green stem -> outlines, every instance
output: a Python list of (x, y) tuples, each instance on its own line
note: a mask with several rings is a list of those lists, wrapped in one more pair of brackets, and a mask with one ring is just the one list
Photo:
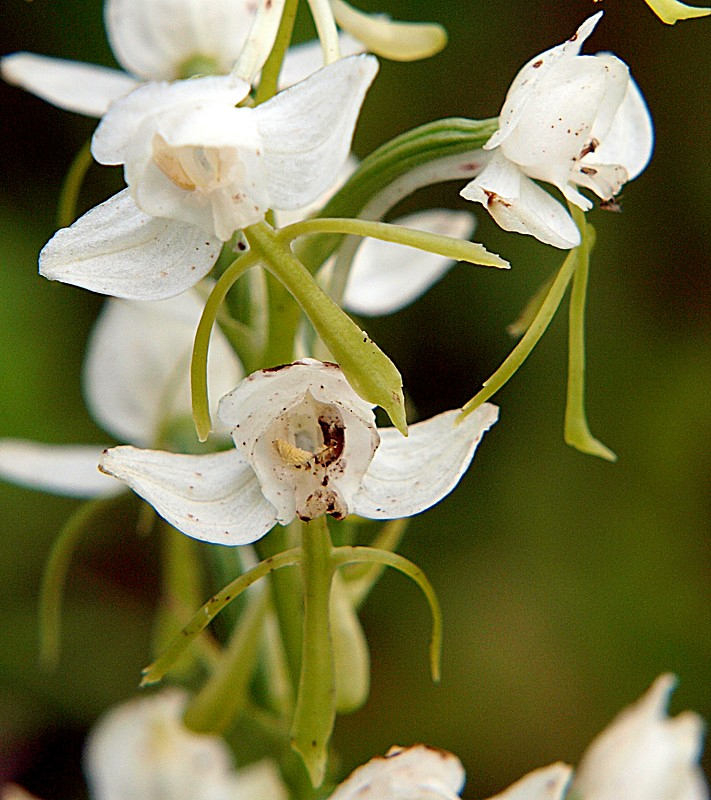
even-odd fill
[(302, 530), (302, 558), (301, 565), (304, 590), (304, 619), (302, 661), (297, 701), (291, 731), (292, 746), (302, 757), (314, 787), (320, 786), (325, 776), (329, 743), (336, 717), (334, 660), (330, 626), (330, 595), (334, 571), (333, 550), (326, 516), (321, 516), (305, 524)]
[(220, 308), (228, 291), (245, 271), (255, 265), (259, 260), (253, 253), (247, 253), (234, 261), (216, 283), (206, 303), (196, 332), (191, 363), (191, 387), (193, 416), (199, 441), (205, 441), (211, 430), (207, 377), (207, 361), (211, 333)]
[(274, 570), (298, 564), (302, 558), (300, 548), (294, 548), (265, 560), (233, 581), (216, 594), (195, 614), (191, 620), (172, 641), (160, 657), (142, 671), (141, 686), (149, 685), (160, 681), (184, 651), (224, 607), (257, 581)]
[(66, 522), (52, 547), (42, 578), (39, 602), (39, 642), (41, 663), (49, 669), (56, 668), (60, 650), (62, 601), (70, 562), (81, 536), (96, 522), (114, 498), (93, 500), (82, 504)]
[(392, 362), (334, 301), (321, 290), (310, 273), (271, 227), (262, 222), (243, 230), (252, 251), (279, 280), (296, 300), (356, 391), (366, 400), (385, 409), (397, 429), (405, 435), (407, 430), (401, 376)]
[[(301, 655), (303, 628), (302, 586), (298, 571), (272, 571), (270, 578), (272, 596), (280, 633), (293, 690), (294, 697), (298, 686), (301, 663)], [(275, 526), (268, 535), (256, 543), (257, 551), (262, 559), (276, 555), (292, 545), (291, 534), (300, 523), (296, 521), (287, 527)]]
[(498, 256), (487, 251), (481, 244), (384, 222), (361, 219), (344, 219), (320, 217), (292, 224), (281, 230), (278, 235), (281, 240), (289, 242), (301, 236), (323, 233), (347, 234), (372, 238), (415, 248), (427, 252), (435, 253), (456, 260), (484, 266), (503, 268), (510, 268), (509, 263)]
[(57, 224), (59, 228), (67, 227), (75, 221), (79, 194), (86, 174), (93, 161), (91, 150), (91, 141), (87, 141), (77, 153), (65, 177), (60, 192), (57, 213)]
[(474, 397), (465, 404), (457, 420), (460, 422), (478, 407), (490, 398), (505, 385), (529, 356), (548, 327), (560, 304), (570, 281), (577, 267), (579, 259), (578, 248), (569, 252), (553, 282), (538, 312), (520, 341), (502, 364), (489, 379), (484, 382), (483, 387)]
[(344, 546), (335, 549), (332, 559), (334, 566), (340, 567), (352, 564), (368, 563), (373, 564), (381, 564), (392, 567), (404, 574), (416, 583), (427, 599), (432, 617), (432, 635), (430, 645), (430, 664), (431, 674), (433, 682), (439, 682), (441, 674), (440, 664), (441, 660), (442, 638), (442, 617), (440, 605), (433, 587), (422, 570), (413, 563), (396, 553), (369, 547), (355, 546)]
[(583, 211), (571, 205), (571, 210), (581, 232), (582, 241), (578, 249), (579, 253), (577, 268), (574, 275), (569, 308), (569, 341), (567, 397), (564, 427), (564, 436), (566, 443), (587, 454), (597, 456), (612, 462), (616, 461), (616, 454), (591, 434), (585, 414), (585, 314), (590, 254), (594, 239), (594, 230), (586, 223)]
[(210, 679), (188, 705), (183, 718), (186, 727), (195, 732), (221, 734), (230, 727), (245, 707), (249, 682), (256, 667), (259, 653), (259, 643), (268, 602), (268, 592), (262, 591), (258, 596), (251, 598), (230, 638), (228, 646)]
[(255, 106), (268, 100), (276, 94), (278, 86), (278, 80), (284, 57), (291, 41), (298, 7), (298, 0), (286, 0), (279, 27), (273, 48), (262, 69), (259, 85), (255, 94)]

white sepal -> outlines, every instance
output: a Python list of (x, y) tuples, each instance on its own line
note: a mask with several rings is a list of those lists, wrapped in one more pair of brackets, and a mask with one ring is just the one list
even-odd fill
[(583, 756), (573, 781), (572, 794), (587, 800), (706, 800), (709, 794), (699, 763), (703, 741), (704, 724), (697, 714), (687, 711), (671, 719), (667, 714), (668, 701), (677, 681), (673, 675), (665, 674), (660, 676), (637, 702), (624, 710), (596, 737)]
[(26, 90), (59, 108), (94, 117), (101, 117), (108, 109), (110, 104), (136, 87), (139, 83), (129, 75), (114, 69), (23, 52), (19, 52), (4, 57), (0, 62), (3, 79)]
[(191, 537), (216, 544), (237, 545), (250, 543), (262, 537), (276, 522), (276, 510), (263, 495), (254, 471), (237, 450), (232, 449), (219, 453), (194, 456), (122, 446), (105, 451), (100, 462), (101, 470), (125, 482), (138, 494), (146, 500), (171, 524)]
[(410, 426), (408, 438), (403, 437), (393, 428), (379, 429), (381, 443), (353, 501), (353, 511), (357, 514), (374, 519), (387, 519), (411, 516), (432, 506), (452, 491), (469, 465), (484, 434), (498, 420), (498, 407), (485, 403), (468, 416), (460, 424), (454, 425), (460, 411), (451, 410)]
[(50, 279), (82, 287), (98, 293), (138, 300), (157, 300), (174, 296), (193, 286), (210, 271), (221, 249), (221, 242), (192, 225), (149, 216), (140, 211), (131, 198), (128, 190), (124, 190), (88, 212), (68, 228), (60, 229), (45, 246), (40, 254), (40, 274)]
[(59, 495), (86, 499), (117, 494), (124, 489), (121, 483), (101, 473), (98, 465), (102, 450), (101, 446), (63, 445), (46, 444), (18, 439), (0, 439), (0, 478), (18, 485)]
[[(155, 446), (164, 426), (172, 420), (190, 417), (192, 412), (189, 378), (189, 367), (195, 332), (203, 307), (195, 292), (187, 292), (165, 301), (144, 302), (112, 299), (108, 300), (91, 333), (84, 365), (83, 378), (85, 400), (93, 418), (116, 438), (143, 447)], [(209, 351), (208, 372), (210, 397), (218, 398), (232, 387), (242, 376), (241, 366), (218, 327), (213, 330)]]
[[(375, 239), (365, 239), (360, 246), (353, 261), (344, 293), (343, 304), (346, 309), (362, 316), (375, 316), (389, 314), (404, 308), (423, 294), (457, 262), (443, 256)], [(476, 220), (469, 212), (437, 209), (420, 212), (395, 220), (395, 224), (450, 237), (469, 239), (474, 231)]]
[(420, 744), (408, 748), (392, 747), (385, 756), (374, 758), (358, 768), (343, 782), (336, 789), (328, 800), (357, 800), (368, 797), (386, 800), (459, 800), (459, 792), (463, 789), (465, 778), (464, 770), (458, 758), (448, 752)]
[(264, 140), (268, 187), (273, 206), (279, 209), (301, 208), (331, 187), (348, 156), (355, 126), (365, 95), (378, 70), (377, 60), (373, 56), (361, 55), (343, 59), (320, 70), (304, 81), (282, 92), (255, 110), (259, 132)]

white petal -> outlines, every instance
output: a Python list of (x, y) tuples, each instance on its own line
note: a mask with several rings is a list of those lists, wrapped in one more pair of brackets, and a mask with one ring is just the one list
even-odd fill
[(355, 800), (368, 797), (392, 800), (457, 800), (465, 779), (464, 770), (458, 758), (452, 754), (445, 751), (419, 744), (408, 748), (392, 747), (384, 757), (376, 757), (358, 768), (334, 791), (329, 800)]
[(256, 3), (247, 0), (152, 0), (108, 0), (105, 9), (105, 22), (111, 46), (119, 61), (130, 71), (147, 79), (173, 80), (180, 77), (179, 68), (190, 59), (198, 57), (215, 61), (216, 73), (228, 73), (239, 55), (245, 42), (256, 13)]
[[(172, 420), (190, 417), (192, 412), (189, 379), (189, 367), (195, 332), (203, 306), (194, 292), (186, 292), (170, 300), (143, 302), (111, 299), (106, 304), (91, 333), (84, 365), (84, 396), (93, 418), (118, 439), (143, 447), (156, 446), (161, 429)], [(236, 385), (242, 375), (240, 364), (219, 328), (215, 327), (211, 339), (208, 364), (209, 394), (216, 406), (217, 399)]]
[[(282, 90), (304, 80), (324, 66), (323, 51), (319, 40), (312, 40), (288, 48), (283, 63), (279, 78), (279, 88)], [(365, 49), (364, 44), (347, 33), (340, 32), (339, 37), (339, 47), (342, 58), (363, 53)]]
[(527, 774), (507, 789), (489, 800), (562, 800), (571, 776), (572, 768), (562, 763), (556, 763), (547, 767), (538, 769)]
[[(232, 776), (229, 794), (224, 794), (225, 800), (289, 800), (289, 793), (280, 776), (279, 770), (274, 762), (266, 759), (242, 768)], [(207, 800), (221, 800), (222, 796), (218, 798), (211, 797)]]
[(269, 193), (276, 208), (298, 208), (309, 203), (332, 185), (348, 156), (354, 129), (365, 94), (377, 72), (378, 66), (375, 57), (362, 55), (343, 59), (320, 70), (305, 81), (285, 90), (255, 110), (259, 129), (265, 144), (265, 161), (268, 174)]
[(588, 800), (616, 800), (623, 797), (627, 800), (707, 800), (708, 790), (698, 763), (703, 743), (703, 722), (695, 713), (685, 712), (674, 718), (668, 718), (666, 711), (670, 695), (677, 683), (673, 675), (666, 674), (659, 677), (638, 702), (624, 710), (613, 721), (592, 743), (582, 758), (571, 790)]
[(452, 491), (469, 465), (484, 433), (498, 420), (498, 407), (485, 403), (463, 420), (461, 424), (454, 425), (460, 410), (451, 410), (409, 427), (408, 438), (403, 437), (393, 428), (379, 429), (381, 444), (362, 482), (361, 488), (353, 502), (353, 510), (356, 514), (373, 519), (399, 518), (414, 515), (432, 506)]
[(562, 249), (569, 249), (580, 244), (580, 234), (573, 220), (564, 207), (526, 176), (516, 165), (508, 161), (498, 149), (482, 173), (465, 187), (459, 194), (466, 199), (481, 203), (504, 230), (532, 235), (543, 242)]
[(237, 545), (250, 543), (260, 538), (274, 526), (276, 518), (273, 506), (264, 498), (253, 470), (236, 450), (197, 456), (179, 454), (122, 446), (105, 451), (100, 463), (100, 469), (125, 482), (138, 494), (154, 506), (157, 512), (176, 528), (193, 538), (217, 544)]
[(124, 703), (106, 713), (88, 735), (84, 759), (84, 765), (91, 796), (96, 800), (157, 800), (164, 797), (173, 800), (213, 800), (230, 796), (229, 787), (234, 775), (230, 750), (219, 736), (200, 735), (190, 732), (182, 725), (182, 716), (186, 703), (185, 692), (172, 689)]
[(139, 84), (134, 78), (120, 71), (93, 65), (21, 52), (4, 57), (0, 63), (3, 79), (9, 83), (17, 85), (60, 108), (94, 117), (101, 117), (108, 109), (111, 103), (134, 89)]
[(124, 489), (119, 482), (99, 472), (98, 465), (102, 450), (101, 446), (52, 445), (16, 439), (1, 439), (0, 444), (0, 479), (22, 486), (64, 496), (87, 498), (113, 495)]
[[(365, 239), (358, 249), (351, 268), (343, 299), (344, 308), (355, 313), (366, 316), (376, 316), (392, 313), (405, 307), (423, 294), (457, 262), (443, 256), (375, 239)], [(470, 239), (477, 221), (470, 213), (439, 209), (419, 212), (394, 221), (398, 224), (419, 230), (462, 239)]]
[(210, 271), (221, 249), (221, 242), (214, 237), (209, 238), (198, 227), (172, 220), (151, 217), (138, 210), (127, 189), (88, 212), (68, 228), (60, 229), (43, 249), (40, 255), (40, 273), (51, 280), (56, 280), (85, 288), (95, 292), (131, 299), (144, 300), (164, 299), (179, 294), (194, 285)]
[(535, 101), (538, 85), (558, 63), (577, 56), (584, 42), (593, 31), (603, 12), (601, 11), (588, 18), (570, 39), (532, 58), (519, 72), (510, 87), (500, 114), (498, 131), (494, 133), (485, 146), (485, 149), (491, 149), (503, 143), (512, 133), (531, 103)]
[(628, 174), (628, 180), (632, 180), (640, 174), (648, 164), (652, 154), (654, 143), (653, 123), (646, 102), (634, 80), (629, 76), (624, 97), (618, 108), (609, 130), (595, 151), (583, 159), (584, 165), (615, 164), (625, 167)]

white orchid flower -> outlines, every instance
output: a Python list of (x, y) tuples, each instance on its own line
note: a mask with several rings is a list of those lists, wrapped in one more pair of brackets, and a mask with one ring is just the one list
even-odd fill
[(580, 243), (580, 233), (568, 212), (531, 179), (541, 180), (555, 185), (569, 202), (586, 211), (593, 207), (591, 201), (577, 190), (577, 186), (589, 189), (604, 201), (609, 201), (619, 192), (623, 184), (640, 174), (650, 159), (653, 147), (653, 127), (645, 101), (623, 61), (608, 53), (582, 57), (579, 50), (603, 14), (599, 12), (587, 20), (569, 40), (531, 59), (517, 75), (509, 90), (499, 118), (499, 128), (483, 148), (493, 153), (485, 169), (460, 192), (463, 197), (484, 205), (499, 225), (506, 230), (532, 235), (544, 242), (560, 248), (572, 248)]
[(419, 744), (408, 748), (392, 747), (385, 756), (374, 758), (354, 771), (344, 782), (339, 785), (328, 800), (358, 800), (362, 798), (377, 798), (381, 800), (458, 800), (465, 781), (464, 769), (456, 756), (445, 751)]
[(569, 765), (558, 762), (545, 767), (532, 771), (490, 800), (564, 800), (573, 770)]
[(583, 756), (575, 775), (571, 790), (571, 799), (588, 800), (708, 800), (709, 791), (699, 764), (703, 741), (703, 722), (697, 714), (687, 711), (673, 718), (666, 716), (669, 697), (676, 684), (676, 678), (668, 673), (660, 676), (637, 702), (621, 712), (593, 742)]
[(406, 439), (393, 428), (376, 429), (372, 407), (355, 393), (337, 365), (306, 359), (283, 367), (255, 372), (221, 400), (218, 413), (222, 421), (231, 427), (235, 449), (214, 454), (193, 456), (123, 446), (106, 451), (99, 468), (127, 483), (177, 529), (197, 539), (227, 545), (247, 544), (260, 538), (277, 523), (287, 524), (296, 516), (306, 521), (324, 513), (341, 519), (351, 512), (374, 520), (412, 516), (435, 504), (453, 489), (468, 466), (481, 439), (498, 417), (498, 408), (487, 403), (458, 425), (454, 424), (460, 410), (452, 410), (411, 426)]
[(53, 236), (40, 255), (40, 272), (48, 278), (129, 299), (152, 300), (174, 296), (198, 282), (210, 271), (224, 243), (237, 230), (262, 220), (268, 208), (291, 209), (306, 205), (331, 186), (347, 158), (360, 107), (379, 66), (373, 56), (354, 56), (329, 66), (256, 108), (235, 107), (249, 92), (249, 84), (229, 76), (200, 78), (172, 83), (147, 83), (113, 105), (95, 132), (92, 148), (95, 158), (103, 164), (123, 164), (128, 187)]
[(249, 0), (125, 0), (106, 0), (104, 17), (108, 37), (117, 60), (125, 71), (27, 53), (15, 53), (2, 59), (1, 66), (3, 79), (23, 88), (61, 108), (90, 116), (101, 117), (112, 103), (147, 80), (175, 80), (186, 75), (186, 67), (192, 64), (209, 64), (216, 75), (228, 73), (241, 52), (256, 16), (257, 4)]
[[(191, 292), (156, 304), (111, 299), (107, 302), (92, 331), (84, 365), (83, 386), (86, 403), (94, 420), (115, 438), (141, 446), (155, 445), (163, 439), (171, 424), (191, 416), (191, 408), (188, 369), (194, 334), (202, 309), (199, 299)], [(100, 445), (51, 445), (15, 439), (1, 439), (0, 444), (0, 478), (28, 487), (69, 496), (87, 498), (115, 493), (125, 488), (121, 483), (99, 472), (97, 466), (104, 447)], [(208, 372), (212, 396), (218, 397), (234, 385), (242, 375), (241, 366), (219, 328), (214, 330), (210, 348)]]

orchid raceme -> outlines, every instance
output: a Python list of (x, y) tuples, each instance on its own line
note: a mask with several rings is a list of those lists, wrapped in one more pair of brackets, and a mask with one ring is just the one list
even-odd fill
[(557, 187), (569, 202), (586, 212), (594, 204), (575, 187), (588, 188), (603, 201), (611, 201), (624, 184), (641, 173), (650, 159), (653, 146), (652, 122), (645, 102), (623, 61), (608, 53), (582, 57), (579, 51), (603, 14), (599, 12), (587, 20), (569, 40), (533, 58), (519, 72), (509, 90), (499, 118), (499, 128), (483, 147), (491, 152), (491, 159), (483, 171), (460, 192), (463, 197), (482, 204), (503, 229), (536, 236), (541, 241), (563, 249), (575, 247), (580, 243), (579, 231), (567, 211), (532, 180), (546, 181)]
[[(96, 422), (114, 437), (141, 446), (165, 444), (177, 449), (188, 442), (184, 435), (185, 421), (190, 419), (191, 405), (187, 372), (194, 333), (202, 309), (197, 296), (190, 292), (166, 301), (147, 303), (111, 299), (106, 304), (91, 333), (84, 366), (84, 393), (88, 409)], [(64, 495), (88, 498), (118, 492), (123, 486), (98, 471), (97, 465), (103, 449), (102, 445), (50, 445), (20, 440), (0, 439), (0, 477), (11, 482)], [(213, 397), (218, 397), (230, 388), (242, 374), (240, 365), (221, 332), (214, 330), (208, 372)]]
[(95, 65), (25, 53), (16, 53), (2, 59), (2, 76), (7, 81), (18, 85), (59, 107), (91, 116), (101, 117), (113, 102), (134, 89), (144, 80), (174, 80), (198, 73), (228, 74), (242, 49), (256, 16), (256, 5), (248, 0), (145, 0), (107, 0), (105, 7), (105, 22), (109, 40), (115, 55), (125, 72)]
[(347, 158), (356, 120), (366, 92), (378, 68), (373, 56), (357, 56), (335, 63), (256, 108), (235, 107), (249, 92), (249, 84), (229, 76), (201, 78), (169, 84), (148, 82), (112, 107), (95, 132), (92, 148), (95, 157), (104, 164), (123, 164), (129, 189), (119, 193), (55, 235), (40, 254), (40, 272), (48, 278), (131, 299), (153, 300), (173, 296), (192, 286), (209, 272), (224, 243), (238, 230), (262, 220), (270, 208), (298, 208), (315, 199), (333, 183)]
[(496, 421), (499, 409), (487, 403), (455, 428), (454, 421), (459, 411), (452, 410), (411, 426), (406, 439), (393, 428), (376, 429), (372, 407), (354, 392), (337, 366), (308, 359), (281, 368), (254, 373), (220, 401), (219, 416), (231, 428), (235, 449), (211, 455), (189, 456), (123, 446), (105, 452), (100, 469), (126, 482), (174, 526), (193, 538), (232, 546), (257, 540), (278, 523), (285, 525), (296, 516), (306, 521), (327, 513), (341, 519), (350, 513), (373, 519), (389, 519), (415, 515), (439, 501), (454, 488), (469, 464), (485, 431)]

